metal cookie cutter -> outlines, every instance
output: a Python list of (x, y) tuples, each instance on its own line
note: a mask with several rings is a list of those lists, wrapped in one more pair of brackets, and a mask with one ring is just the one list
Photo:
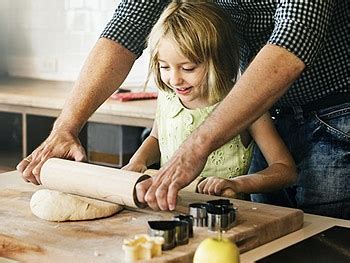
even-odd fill
[(184, 221), (188, 222), (189, 234), (190, 239), (192, 236), (193, 238), (193, 220), (194, 220), (192, 215), (183, 215), (179, 214), (181, 215), (176, 215), (175, 214), (174, 219), (180, 221)]
[(189, 212), (193, 217), (193, 226), (202, 227), (206, 227), (207, 225), (207, 217), (206, 204), (202, 203), (192, 203), (190, 204), (189, 205)]
[(229, 220), (229, 211), (228, 207), (222, 206), (215, 206), (211, 204), (207, 204), (208, 222), (208, 229), (212, 231), (217, 231), (226, 230), (228, 229), (230, 225)]
[(224, 206), (229, 208), (229, 227), (231, 227), (235, 225), (236, 221), (236, 211), (238, 209), (233, 206), (233, 203), (230, 202), (230, 200), (226, 199), (214, 199), (216, 200), (207, 201), (208, 204), (211, 204), (215, 206)]
[(177, 226), (173, 223), (177, 221), (162, 220), (158, 221), (148, 221), (149, 227), (149, 235), (152, 236), (159, 236), (164, 238), (164, 243), (162, 246), (162, 250), (168, 250), (174, 248), (176, 244), (175, 241), (176, 227)]
[(207, 201), (208, 204), (211, 204), (215, 206), (222, 206), (233, 207), (233, 204), (229, 201), (231, 200), (225, 199), (215, 199), (213, 200)]
[(174, 220), (175, 228), (175, 241), (176, 245), (181, 245), (188, 244), (189, 240), (189, 223), (186, 221), (182, 220), (180, 221)]
[(212, 200), (207, 202), (208, 224), (208, 225), (209, 230), (215, 231), (219, 231), (219, 220), (220, 222), (220, 227), (222, 230), (226, 230), (230, 228), (235, 224), (236, 218), (236, 212), (234, 208), (233, 209), (233, 205), (229, 200), (225, 199), (219, 199), (215, 200)]

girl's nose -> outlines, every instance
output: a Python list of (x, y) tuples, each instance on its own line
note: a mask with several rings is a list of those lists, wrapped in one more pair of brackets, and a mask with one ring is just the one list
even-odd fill
[(170, 78), (170, 82), (171, 86), (177, 86), (182, 84), (183, 80), (180, 72), (176, 70), (173, 70), (171, 73)]

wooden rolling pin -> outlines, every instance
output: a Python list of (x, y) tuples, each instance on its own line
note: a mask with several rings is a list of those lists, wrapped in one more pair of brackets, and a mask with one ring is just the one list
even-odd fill
[(44, 163), (40, 174), (42, 185), (47, 188), (59, 191), (98, 199), (132, 207), (144, 207), (144, 205), (138, 202), (135, 190), (135, 184), (150, 177), (144, 174), (91, 164), (55, 158), (51, 158)]

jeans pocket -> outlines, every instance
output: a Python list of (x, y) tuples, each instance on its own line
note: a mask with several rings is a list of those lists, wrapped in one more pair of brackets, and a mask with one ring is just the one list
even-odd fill
[(342, 141), (350, 142), (350, 107), (347, 102), (344, 108), (339, 107), (335, 108), (329, 108), (325, 111), (316, 112), (314, 115), (315, 120), (317, 124), (321, 128), (329, 134), (333, 136)]

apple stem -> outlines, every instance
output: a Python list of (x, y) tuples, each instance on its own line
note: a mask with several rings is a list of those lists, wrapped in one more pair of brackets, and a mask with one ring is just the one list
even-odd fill
[(221, 218), (220, 216), (218, 222), (218, 226), (219, 230), (218, 228), (219, 231), (218, 236), (218, 240), (221, 241), (222, 239), (222, 235), (221, 222)]

